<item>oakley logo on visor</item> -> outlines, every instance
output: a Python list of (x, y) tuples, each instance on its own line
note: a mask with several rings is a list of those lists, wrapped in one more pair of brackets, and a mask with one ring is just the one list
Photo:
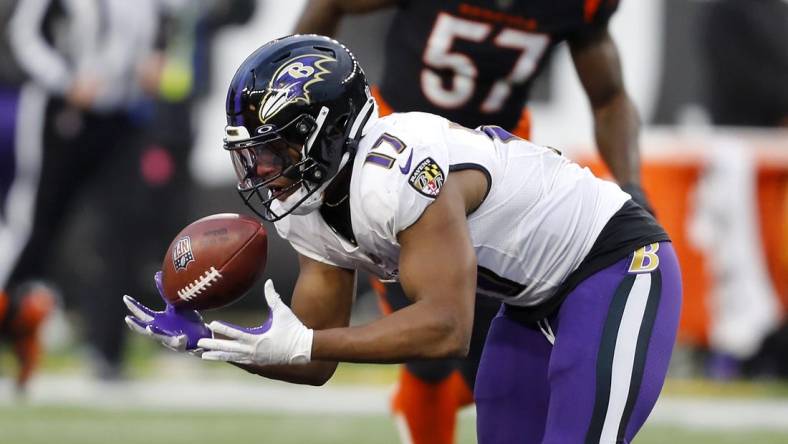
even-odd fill
[(275, 127), (272, 125), (264, 125), (259, 127), (254, 131), (259, 135), (261, 135), (269, 133), (273, 131)]

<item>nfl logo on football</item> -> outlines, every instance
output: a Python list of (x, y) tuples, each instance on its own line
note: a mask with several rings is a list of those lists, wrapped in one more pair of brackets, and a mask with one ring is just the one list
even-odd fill
[(176, 271), (185, 270), (189, 263), (195, 260), (192, 250), (190, 238), (189, 236), (185, 236), (177, 241), (173, 249), (173, 263)]

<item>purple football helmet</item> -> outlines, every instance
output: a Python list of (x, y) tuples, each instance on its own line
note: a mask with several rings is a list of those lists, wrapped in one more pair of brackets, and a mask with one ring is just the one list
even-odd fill
[[(250, 55), (238, 69), (230, 85), (226, 101), (227, 121), (224, 148), (230, 152), (238, 179), (238, 190), (247, 206), (265, 220), (276, 221), (290, 213), (305, 214), (321, 204), (319, 189), (330, 181), (354, 153), (356, 143), (365, 122), (372, 115), (374, 107), (364, 73), (353, 55), (344, 45), (330, 38), (316, 35), (293, 35), (269, 42)], [(272, 182), (283, 176), (294, 182), (281, 188)], [(283, 205), (277, 198), (290, 194)]]

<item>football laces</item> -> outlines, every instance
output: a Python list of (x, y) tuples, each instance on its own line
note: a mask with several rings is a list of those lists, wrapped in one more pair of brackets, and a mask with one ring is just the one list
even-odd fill
[(185, 301), (188, 301), (199, 295), (200, 293), (209, 287), (223, 275), (213, 266), (208, 270), (206, 270), (200, 278), (195, 280), (182, 289), (179, 289), (177, 293), (179, 298)]

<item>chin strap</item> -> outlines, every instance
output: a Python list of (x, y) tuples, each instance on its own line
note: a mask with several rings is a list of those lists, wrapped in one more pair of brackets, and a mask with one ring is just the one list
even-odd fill
[(322, 106), (315, 120), (315, 127), (312, 132), (307, 141), (302, 147), (301, 158), (303, 159), (307, 157), (310, 150), (322, 128), (324, 124), (329, 112), (329, 108)]
[[(312, 191), (306, 188), (306, 180), (297, 191), (289, 196), (284, 202), (275, 201), (271, 202), (271, 209), (276, 213), (285, 213), (297, 215), (302, 215), (310, 213), (320, 207), (328, 187), (346, 166), (351, 163), (357, 149), (358, 143), (368, 127), (378, 116), (377, 105), (374, 98), (370, 96), (361, 108), (357, 117), (345, 134), (346, 151), (341, 158), (336, 174), (320, 183), (317, 190)], [(302, 155), (309, 151), (325, 121), (329, 109), (323, 106), (316, 120), (316, 128), (304, 146)]]
[[(367, 128), (367, 124), (377, 119), (378, 115), (378, 109), (374, 97), (370, 96), (362, 107), (357, 117), (350, 128), (346, 136), (346, 146), (348, 152), (355, 154), (359, 143)], [(370, 119), (374, 116), (374, 119)]]

